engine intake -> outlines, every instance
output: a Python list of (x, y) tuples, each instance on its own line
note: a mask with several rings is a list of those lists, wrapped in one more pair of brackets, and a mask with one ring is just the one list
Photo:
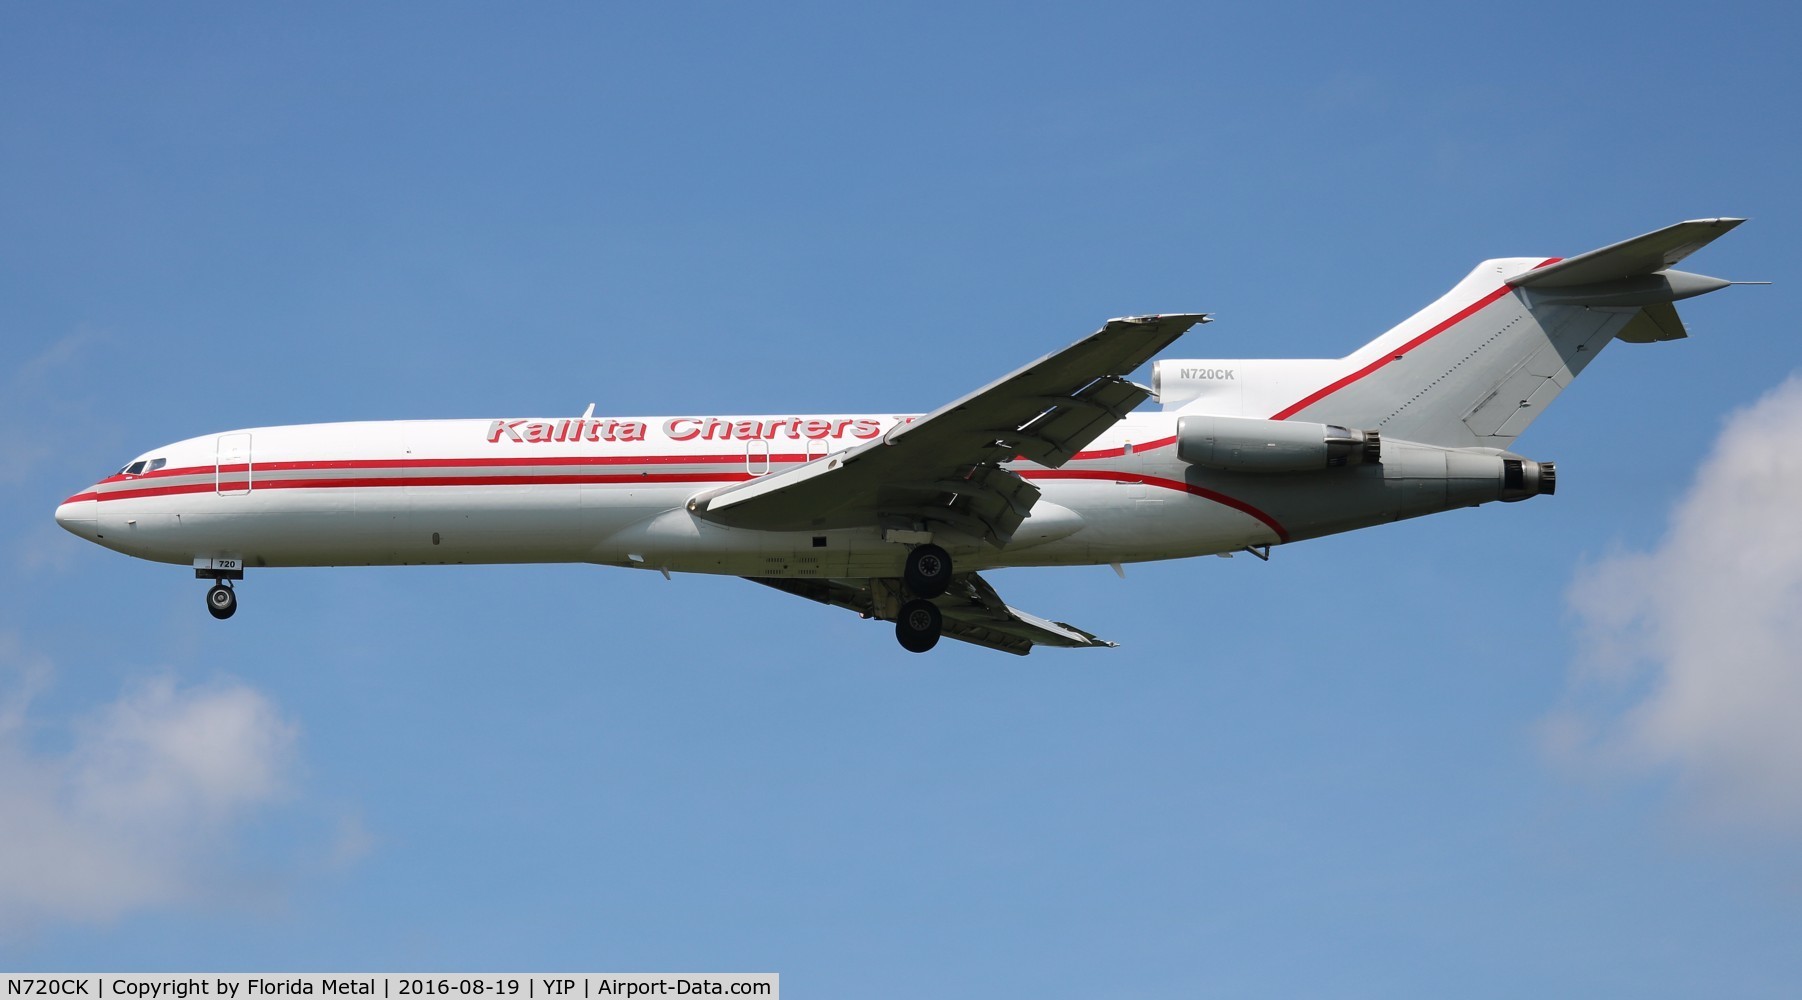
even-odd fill
[(1224, 471), (1256, 473), (1305, 472), (1381, 461), (1382, 447), (1379, 433), (1327, 424), (1204, 415), (1181, 416), (1177, 422), (1177, 454), (1187, 464)]

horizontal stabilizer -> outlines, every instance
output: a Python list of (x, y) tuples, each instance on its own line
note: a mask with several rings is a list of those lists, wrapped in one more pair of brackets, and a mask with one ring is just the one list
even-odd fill
[(1695, 251), (1744, 222), (1737, 217), (1686, 221), (1634, 238), (1519, 274), (1506, 282), (1512, 286), (1545, 289), (1594, 284), (1654, 274), (1673, 266)]

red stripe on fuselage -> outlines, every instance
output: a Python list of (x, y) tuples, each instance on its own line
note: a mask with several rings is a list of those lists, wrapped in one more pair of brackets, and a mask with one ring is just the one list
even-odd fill
[(1290, 534), (1270, 515), (1250, 504), (1225, 494), (1181, 481), (1122, 472), (1099, 470), (1046, 469), (1021, 471), (1022, 477), (1029, 479), (1093, 480), (1126, 483), (1142, 482), (1146, 485), (1193, 495), (1237, 510), (1258, 520), (1271, 529), (1281, 541), (1287, 542)]
[[(1515, 289), (1512, 285), (1505, 284), (1445, 320), (1368, 365), (1306, 396), (1300, 400), (1276, 412), (1270, 419), (1282, 420), (1385, 367), (1426, 342), (1438, 336)], [(1555, 263), (1563, 258), (1549, 258), (1536, 265), (1533, 270)]]
[[(1099, 449), (1094, 451), (1080, 452), (1073, 456), (1072, 461), (1107, 459), (1124, 457), (1128, 452), (1124, 446), (1119, 448)], [(1131, 446), (1134, 454), (1174, 445), (1178, 439), (1174, 436)]]
[[(101, 494), (83, 493), (64, 502), (90, 499), (101, 501), (209, 493), (218, 490), (255, 490), (423, 487), (472, 487), (552, 485), (700, 484), (745, 482), (759, 477), (746, 472), (713, 471), (682, 473), (545, 474), (372, 477), (335, 477), (296, 479), (226, 479), (118, 490)], [(1273, 517), (1244, 501), (1216, 491), (1175, 480), (1110, 470), (1028, 469), (1019, 471), (1027, 479), (1048, 479), (1135, 482), (1197, 496), (1245, 513), (1268, 526), (1283, 541), (1288, 541), (1288, 532)], [(428, 459), (392, 463), (392, 467), (410, 467), (421, 461), (427, 465), (434, 464)], [(363, 462), (358, 469), (385, 468), (385, 463)], [(1173, 438), (1142, 446), (1148, 448), (1174, 444)], [(310, 463), (317, 467), (329, 467), (331, 463)], [(514, 463), (489, 461), (489, 465)]]
[[(715, 464), (743, 463), (745, 459), (743, 452), (724, 455), (628, 455), (574, 456), (552, 455), (531, 457), (444, 458), (402, 459), (398, 458), (267, 462), (251, 462), (257, 472), (315, 471), (363, 469), (507, 467), (542, 466)], [(247, 467), (244, 462), (221, 466), (209, 465), (165, 469), (141, 475), (117, 475), (101, 480), (100, 485), (216, 473), (243, 473)], [(796, 463), (817, 459), (821, 456), (771, 454), (770, 461)], [(754, 455), (760, 462), (764, 456)]]
[[(139, 475), (117, 475), (101, 480), (96, 487), (204, 475), (242, 475), (249, 469), (257, 474), (300, 471), (327, 471), (350, 470), (568, 467), (638, 465), (715, 465), (743, 463), (744, 453), (688, 455), (623, 455), (579, 456), (555, 455), (524, 457), (368, 459), (262, 462), (170, 468)], [(634, 476), (623, 473), (614, 478), (595, 476), (566, 479), (522, 476), (494, 478), (502, 482), (605, 482), (646, 480), (675, 482), (696, 481), (738, 481), (755, 477), (748, 474), (710, 474), (704, 479), (689, 479), (682, 474), (648, 473)], [(191, 483), (175, 487), (151, 487), (102, 492), (90, 490), (78, 496), (82, 499), (103, 499), (196, 492)], [(1071, 460), (1080, 461), (1118, 458), (1126, 454), (1125, 447), (1079, 452)], [(773, 465), (800, 465), (824, 456), (799, 454), (771, 454), (767, 460)], [(368, 485), (457, 485), (461, 483), (426, 481), (452, 477), (426, 477), (419, 479), (384, 479)], [(1173, 445), (1177, 439), (1173, 436), (1133, 446), (1134, 454)], [(257, 488), (278, 488), (276, 484), (312, 481), (257, 479)], [(486, 485), (473, 477), (469, 477), (469, 484)], [(761, 463), (765, 456), (753, 455)], [(333, 480), (331, 486), (345, 481)]]
[(738, 482), (758, 478), (749, 473), (697, 472), (693, 473), (585, 474), (466, 476), (355, 477), (302, 479), (229, 479), (116, 491), (97, 496), (100, 501), (211, 492), (218, 490), (242, 491), (249, 490), (419, 487), (541, 485), (711, 483)]

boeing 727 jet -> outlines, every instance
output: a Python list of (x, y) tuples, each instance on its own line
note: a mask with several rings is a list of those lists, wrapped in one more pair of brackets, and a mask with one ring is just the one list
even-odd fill
[(1008, 606), (981, 574), (996, 567), (1127, 563), (1253, 550), (1462, 507), (1553, 494), (1555, 466), (1511, 452), (1515, 439), (1609, 343), (1653, 343), (1687, 336), (1673, 303), (1732, 283), (1672, 268), (1743, 219), (1691, 220), (1575, 257), (1486, 260), (1440, 299), (1344, 358), (1309, 360), (1157, 360), (1147, 388), (1127, 377), (1208, 316), (1190, 313), (1127, 317), (922, 416), (843, 414), (606, 416), (371, 422), (262, 427), (207, 434), (152, 449), (59, 505), (55, 520), (74, 534), (131, 556), (184, 566), (211, 583), (205, 605), (217, 619), (237, 609), (235, 586), (249, 571), (288, 566), (583, 562), (662, 572), (725, 573), (891, 623), (903, 648), (923, 653), (943, 636), (1021, 655), (1038, 646), (1114, 646), (1087, 631)]

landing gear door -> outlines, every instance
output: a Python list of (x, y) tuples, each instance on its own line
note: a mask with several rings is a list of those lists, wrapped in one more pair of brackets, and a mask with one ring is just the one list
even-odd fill
[(216, 492), (222, 496), (245, 495), (252, 491), (253, 473), (251, 454), (251, 435), (247, 433), (234, 433), (220, 436), (217, 440), (216, 463)]

